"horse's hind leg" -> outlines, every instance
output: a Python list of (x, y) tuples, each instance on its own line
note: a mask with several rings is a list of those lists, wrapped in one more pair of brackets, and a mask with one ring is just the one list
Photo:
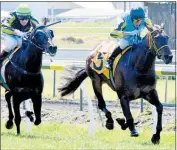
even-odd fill
[(10, 101), (12, 94), (9, 90), (5, 95), (5, 98), (7, 102), (9, 113), (9, 119), (6, 123), (6, 125), (5, 125), (7, 129), (11, 129), (13, 126), (13, 120), (14, 116), (12, 110), (11, 101)]
[(98, 100), (98, 105), (99, 109), (100, 109), (104, 112), (107, 119), (106, 124), (106, 128), (110, 130), (112, 130), (114, 127), (114, 122), (112, 118), (111, 112), (107, 110), (105, 102), (103, 98), (102, 91), (102, 83), (98, 77), (97, 79), (93, 79), (92, 82), (93, 87), (94, 91), (95, 94)]
[(131, 113), (129, 103), (130, 102), (129, 99), (128, 99), (123, 96), (120, 98), (120, 101), (121, 105), (123, 112), (123, 113), (126, 118), (126, 126), (129, 127), (131, 134), (131, 136), (135, 136), (134, 137), (138, 136), (138, 134), (135, 128), (134, 124), (134, 120)]
[(33, 106), (34, 112), (36, 119), (34, 123), (35, 125), (39, 125), (41, 122), (41, 114), (42, 100), (42, 96), (40, 95), (34, 95), (36, 96), (32, 97)]
[(154, 134), (153, 135), (151, 139), (152, 143), (155, 144), (159, 144), (160, 140), (160, 133), (162, 130), (162, 118), (163, 106), (159, 100), (158, 95), (156, 90), (154, 90), (156, 89), (152, 90), (149, 94), (144, 97), (143, 98), (147, 100), (153, 105), (156, 107), (157, 113), (157, 120), (156, 133)]

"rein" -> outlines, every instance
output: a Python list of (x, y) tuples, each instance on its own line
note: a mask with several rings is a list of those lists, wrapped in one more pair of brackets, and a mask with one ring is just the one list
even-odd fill
[[(37, 75), (41, 73), (41, 71), (34, 73), (27, 71), (21, 67), (17, 66), (11, 59), (12, 59), (12, 55), (11, 57), (8, 57), (9, 62), (11, 63), (13, 67), (21, 73), (26, 75), (30, 75), (33, 76)], [(31, 43), (29, 40), (28, 41)]]
[(9, 61), (15, 69), (16, 69), (21, 73), (26, 75), (35, 76), (41, 73), (41, 71), (35, 73), (29, 72), (18, 66), (14, 63), (13, 63), (11, 59), (9, 57)]
[[(11, 58), (8, 57), (9, 62), (11, 63), (13, 67), (21, 73), (27, 75), (33, 76), (37, 75), (41, 73), (41, 71), (35, 73), (29, 72), (22, 68), (16, 65), (11, 59)], [(31, 39), (33, 38), (32, 34), (33, 35), (32, 33), (30, 36), (29, 34), (29, 39), (27, 38), (23, 38), (26, 40), (31, 44), (38, 48), (38, 49), (42, 49), (40, 50), (44, 51), (44, 54), (46, 52), (45, 49), (39, 46), (33, 42), (32, 41)], [(46, 31), (45, 33), (47, 34)]]

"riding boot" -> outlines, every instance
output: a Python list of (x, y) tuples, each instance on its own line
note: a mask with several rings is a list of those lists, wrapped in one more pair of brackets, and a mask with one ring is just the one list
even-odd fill
[(118, 57), (118, 53), (119, 55), (122, 51), (122, 49), (118, 46), (112, 53), (108, 60), (107, 59), (106, 67), (109, 69), (111, 69), (113, 64), (113, 62), (116, 57), (117, 55)]
[(8, 52), (4, 51), (2, 51), (2, 53), (0, 55), (0, 64), (2, 62), (4, 58), (8, 55)]

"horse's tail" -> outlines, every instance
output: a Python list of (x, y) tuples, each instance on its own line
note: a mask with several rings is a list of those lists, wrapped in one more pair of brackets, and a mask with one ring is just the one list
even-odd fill
[(71, 94), (76, 91), (77, 88), (79, 87), (83, 80), (87, 78), (88, 76), (85, 70), (86, 69), (82, 69), (77, 72), (74, 76), (75, 77), (70, 77), (67, 75), (72, 75), (72, 73), (74, 70), (73, 68), (71, 72), (71, 70), (68, 70), (68, 73), (70, 74), (66, 75), (65, 73), (64, 78), (66, 82), (65, 84), (64, 82), (64, 85), (58, 88), (58, 91), (62, 93), (61, 94), (62, 97), (67, 95)]

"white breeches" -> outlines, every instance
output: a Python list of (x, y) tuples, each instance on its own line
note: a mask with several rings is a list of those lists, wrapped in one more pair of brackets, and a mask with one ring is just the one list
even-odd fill
[(123, 49), (132, 44), (132, 42), (131, 44), (128, 40), (124, 39), (121, 39), (120, 41), (120, 45), (119, 45), (121, 49)]
[(4, 43), (3, 41), (4, 46), (3, 50), (7, 52), (12, 51), (10, 50), (14, 50), (15, 47), (21, 47), (22, 45), (22, 38), (18, 36), (14, 35), (10, 35), (3, 33), (1, 33), (1, 40), (4, 41)]

